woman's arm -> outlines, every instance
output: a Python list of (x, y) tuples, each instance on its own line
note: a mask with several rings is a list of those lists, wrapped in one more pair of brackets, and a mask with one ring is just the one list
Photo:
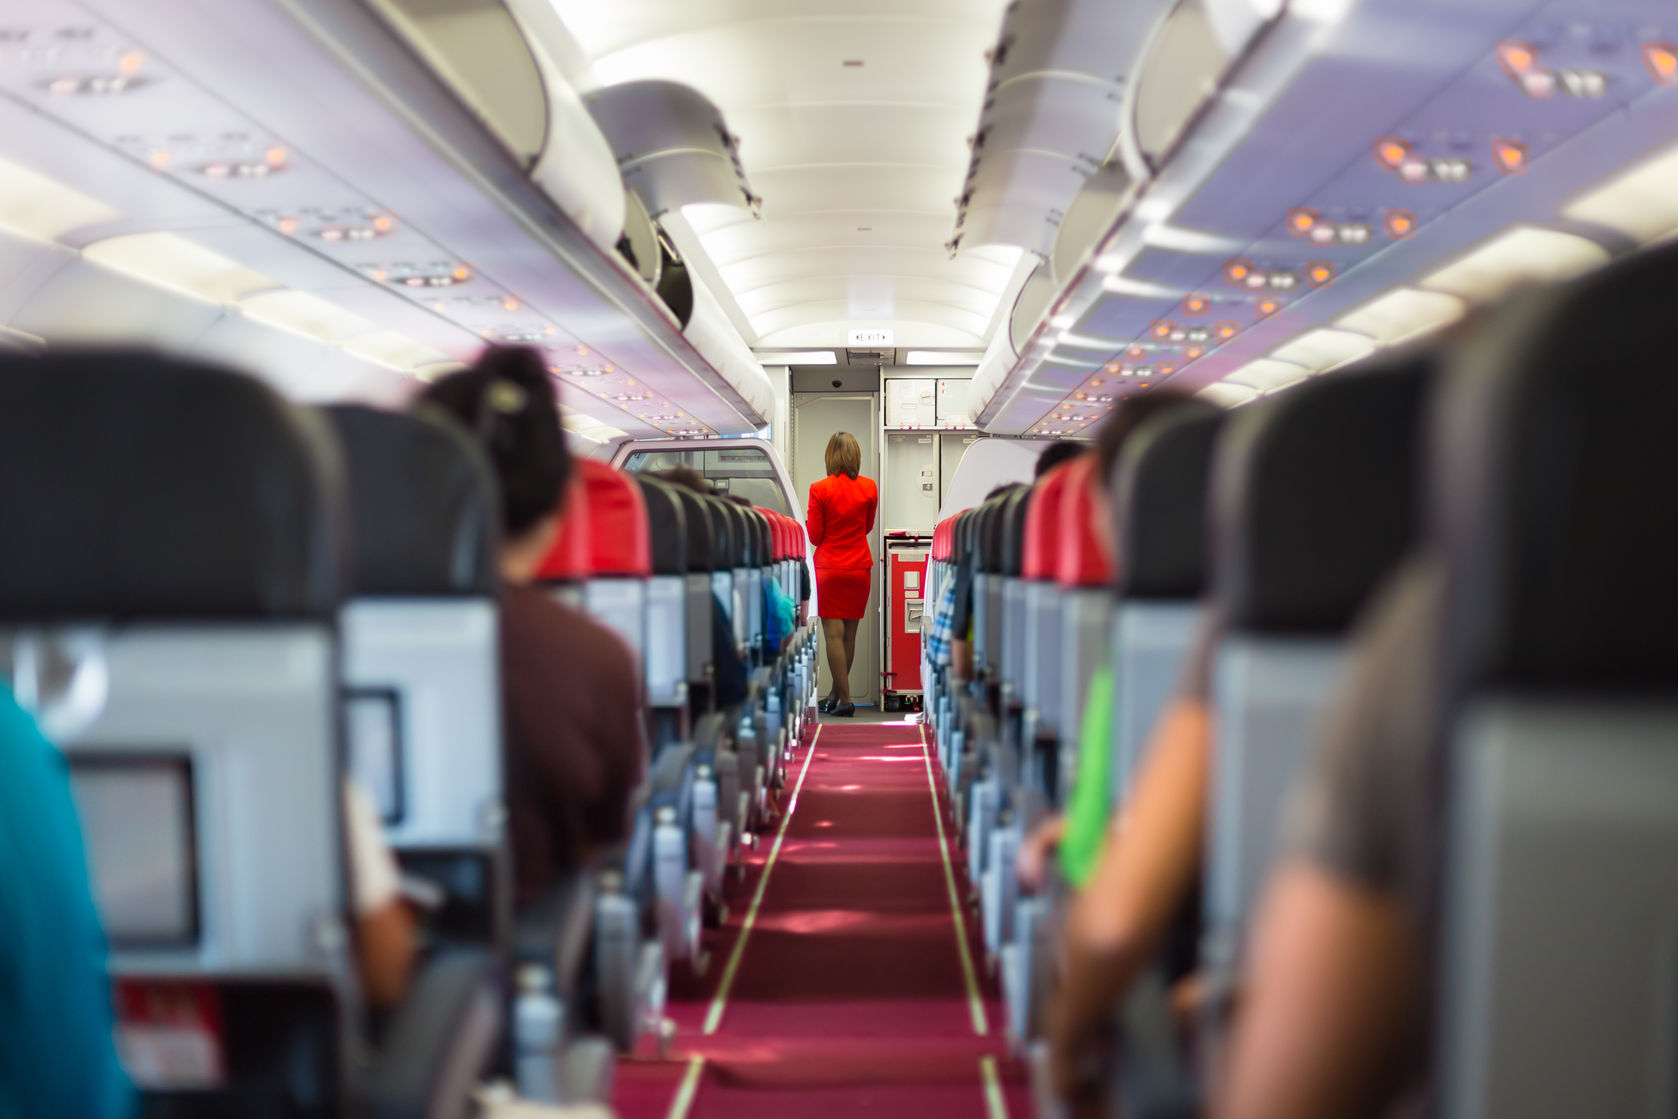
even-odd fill
[(870, 480), (870, 487), (868, 496), (866, 500), (866, 521), (864, 531), (865, 535), (873, 530), (875, 524), (878, 501), (878, 492), (877, 485)]
[(810, 489), (806, 520), (806, 532), (810, 545), (815, 548), (821, 547), (825, 534), (825, 520), (823, 507), (814, 484)]

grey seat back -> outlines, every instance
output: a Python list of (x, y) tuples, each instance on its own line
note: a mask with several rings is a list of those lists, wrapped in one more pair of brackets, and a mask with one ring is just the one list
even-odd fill
[(1116, 803), (1125, 797), (1154, 724), (1182, 678), (1184, 665), (1204, 619), (1201, 601), (1207, 582), (1206, 508), (1213, 451), (1225, 417), (1216, 409), (1185, 404), (1143, 425), (1130, 436), (1115, 463), (1109, 489), (1116, 540), (1116, 595), (1110, 650), (1115, 685), (1111, 779), (1111, 795)]
[[(27, 547), (0, 549), (0, 622), (5, 648), (39, 649), (73, 629), (101, 685), (56, 726), (80, 806), (95, 895), (112, 944), (110, 971), (128, 981), (161, 974), (205, 980), (221, 1000), (230, 1034), (249, 1021), (251, 991), (289, 990), (299, 1014), (347, 1021), (357, 999), (349, 965), (336, 640), (341, 540), (334, 447), (324, 425), (250, 378), (142, 353), (115, 351), (0, 359), (0, 523)], [(288, 1012), (266, 1008), (266, 1037), (280, 1037), (289, 1023)], [(323, 1083), (336, 1087), (334, 1044), (321, 1042)], [(229, 1053), (253, 1038), (228, 1036)]]
[(1000, 671), (1004, 709), (1022, 706), (1025, 671), (1026, 609), (1026, 583), (1021, 575), (1027, 515), (1032, 488), (1022, 487), (1010, 493), (1003, 511), (1001, 548), (1002, 623)]
[(1209, 805), (1202, 961), (1216, 977), (1233, 975), (1252, 901), (1270, 865), (1284, 802), (1339, 671), (1348, 628), (1372, 590), (1413, 542), (1418, 500), (1419, 416), (1433, 364), (1427, 355), (1399, 355), (1313, 381), (1231, 418), (1213, 465), (1214, 599), (1225, 628), (1213, 665), (1212, 695), (1217, 733)]
[(1060, 740), (1060, 775), (1058, 795), (1062, 801), (1070, 788), (1076, 758), (1077, 740), (1091, 683), (1106, 656), (1113, 604), (1110, 547), (1100, 536), (1095, 514), (1094, 458), (1089, 457), (1074, 462), (1069, 470), (1062, 502), (1057, 578), (1060, 600), (1059, 651), (1056, 724)]
[(686, 523), (685, 506), (675, 487), (645, 476), (633, 476), (641, 488), (650, 526), (652, 573), (646, 584), (646, 639), (642, 654), (649, 703), (654, 707), (673, 708), (684, 706), (687, 696), (687, 664), (690, 648), (688, 628), (690, 617), (687, 586), (689, 529)]
[[(1513, 303), (1460, 355), (1441, 401), (1429, 525), (1444, 563), (1441, 772), (1447, 806), (1437, 1058), (1441, 1114), (1499, 1119), (1594, 1115), (1649, 1119), (1678, 1110), (1678, 696), (1678, 602), (1671, 576), (1678, 559), (1678, 447), (1670, 428), (1678, 397), (1660, 324), (1678, 289), (1678, 253), (1667, 247), (1631, 258), (1599, 274)], [(1616, 338), (1616, 379), (1611, 389), (1576, 372), (1601, 337)]]
[(498, 851), (503, 843), (504, 820), (496, 561), (498, 508), (490, 469), (466, 433), (440, 420), (338, 405), (324, 410), (338, 437), (346, 469), (352, 561), (348, 580), (350, 597), (341, 614), (349, 769), (376, 800), (393, 848)]

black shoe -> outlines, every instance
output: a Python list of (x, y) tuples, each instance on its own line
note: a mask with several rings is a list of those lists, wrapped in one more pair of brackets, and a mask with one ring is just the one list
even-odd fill
[(828, 713), (836, 717), (843, 717), (847, 718), (855, 716), (857, 706), (853, 703), (848, 703), (841, 706), (836, 705), (830, 709)]
[(836, 701), (831, 698), (824, 698), (818, 702), (818, 711), (823, 714), (830, 713), (836, 705)]

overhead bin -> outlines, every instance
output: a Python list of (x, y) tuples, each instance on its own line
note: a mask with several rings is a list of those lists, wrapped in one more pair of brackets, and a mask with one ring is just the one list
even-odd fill
[(1055, 245), (1060, 226), (1086, 182), (1107, 164), (1116, 142), (1132, 61), (1169, 0), (1116, 4), (1106, 0), (1017, 0), (1008, 8), (1000, 37), (991, 54), (991, 72), (950, 246), (954, 252), (984, 244), (1011, 244), (1047, 258)]
[(502, 0), (371, 0), (374, 5), (458, 94), (586, 236), (604, 249), (612, 250), (626, 227), (622, 186), (612, 151), (579, 94), (563, 74), (542, 35), (543, 24), (525, 25)]
[(740, 206), (755, 214), (761, 201), (751, 192), (738, 156), (737, 144), (719, 110), (700, 91), (676, 81), (642, 80), (606, 86), (590, 92), (584, 101), (613, 150), (625, 185), (640, 196), (654, 219), (670, 210), (698, 202)]

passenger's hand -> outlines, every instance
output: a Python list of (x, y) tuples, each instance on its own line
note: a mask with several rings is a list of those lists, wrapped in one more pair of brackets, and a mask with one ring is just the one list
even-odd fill
[(1047, 862), (1052, 853), (1058, 846), (1064, 834), (1064, 816), (1054, 815), (1042, 821), (1028, 833), (1022, 842), (1016, 857), (1016, 874), (1021, 889), (1034, 895), (1042, 890), (1046, 879)]
[(1098, 1038), (1073, 1035), (1066, 1029), (1066, 1019), (1061, 1006), (1062, 998), (1057, 996), (1050, 1008), (1048, 1029), (1050, 1086), (1055, 1098), (1061, 1102), (1070, 1116), (1102, 1115), (1102, 1062)]

